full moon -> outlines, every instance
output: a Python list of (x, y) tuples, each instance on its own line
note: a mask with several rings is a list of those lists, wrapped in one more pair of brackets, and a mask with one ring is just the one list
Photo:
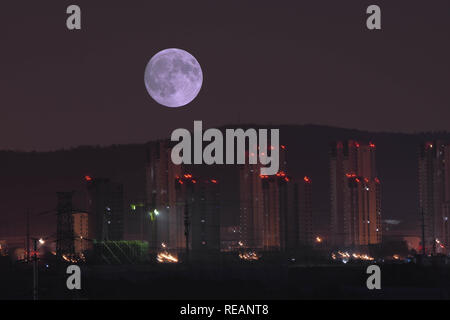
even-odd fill
[(203, 74), (199, 63), (191, 54), (184, 50), (173, 48), (160, 51), (151, 58), (146, 67), (144, 76), (144, 80), (147, 91), (154, 100), (160, 104), (169, 107), (181, 107), (191, 102), (198, 94), (201, 88), (203, 80)]

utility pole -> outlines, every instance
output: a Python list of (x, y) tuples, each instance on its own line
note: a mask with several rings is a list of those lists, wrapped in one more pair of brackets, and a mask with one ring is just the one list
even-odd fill
[[(156, 215), (153, 210), (153, 216), (152, 214), (153, 219), (150, 221), (151, 229), (151, 233), (152, 249), (156, 252), (158, 248), (157, 228), (157, 224), (158, 222), (156, 218)], [(157, 209), (152, 209), (155, 210)]]
[(38, 275), (37, 256), (37, 243), (38, 239), (33, 238), (33, 300), (38, 300)]
[(143, 210), (141, 207), (140, 214), (140, 235), (141, 241), (144, 241), (144, 229), (145, 213), (147, 212), (146, 208), (147, 209), (145, 205)]
[(422, 224), (421, 226), (422, 230), (422, 253), (424, 257), (426, 255), (425, 242), (425, 220), (423, 208), (421, 208)]
[(368, 240), (368, 245), (370, 248), (370, 240), (371, 242), (370, 233), (370, 229), (371, 227), (370, 222), (371, 224), (370, 217), (370, 205), (369, 200), (370, 202), (369, 191), (369, 187), (365, 186), (366, 193), (367, 197), (367, 204), (366, 208), (367, 216), (367, 222)]
[(184, 218), (185, 233), (186, 249), (186, 259), (188, 262), (189, 258), (189, 234), (190, 224), (188, 208), (188, 202), (186, 201), (185, 203)]
[(26, 262), (29, 263), (30, 261), (30, 210), (28, 209), (26, 213)]

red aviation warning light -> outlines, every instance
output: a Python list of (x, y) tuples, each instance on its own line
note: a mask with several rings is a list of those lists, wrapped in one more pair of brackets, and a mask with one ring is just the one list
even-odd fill
[(281, 177), (287, 176), (285, 175), (287, 174), (283, 171), (279, 171), (276, 175), (276, 176)]

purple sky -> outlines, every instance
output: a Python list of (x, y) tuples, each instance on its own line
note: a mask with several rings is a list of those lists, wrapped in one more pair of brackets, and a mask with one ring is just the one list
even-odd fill
[[(174, 128), (183, 127), (191, 129), (194, 120), (203, 120), (205, 126), (216, 126), (229, 123), (243, 122), (299, 124), (312, 123), (380, 131), (396, 131), (450, 130), (450, 106), (450, 1), (375, 1), (382, 9), (382, 31), (370, 32), (365, 27), (365, 9), (372, 1), (209, 1), (75, 1), (82, 9), (82, 31), (68, 31), (65, 26), (65, 8), (74, 2), (52, 1), (9, 1), (2, 5), (0, 65), (0, 149), (44, 150), (90, 144), (139, 143), (158, 137), (168, 137)], [(169, 47), (183, 48), (195, 56), (202, 66), (204, 77), (203, 88), (195, 101), (183, 109), (171, 109), (160, 106), (148, 96), (143, 81), (144, 69), (148, 61), (156, 52)]]

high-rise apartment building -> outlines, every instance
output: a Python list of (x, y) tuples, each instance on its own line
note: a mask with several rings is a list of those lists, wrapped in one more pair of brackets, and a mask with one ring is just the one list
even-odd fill
[(186, 231), (188, 240), (189, 248), (196, 254), (220, 252), (220, 204), (219, 200), (220, 194), (218, 181), (214, 179), (199, 179), (189, 174), (182, 174), (184, 175), (176, 178), (175, 196), (176, 200), (176, 219), (171, 227), (173, 230), (172, 234), (174, 238), (171, 243), (176, 243), (179, 250), (186, 250)]
[(91, 178), (87, 179), (88, 201), (88, 211), (91, 216), (89, 220), (89, 224), (93, 238), (98, 241), (123, 240), (124, 228), (124, 200), (123, 185), (118, 183), (113, 182), (108, 179), (100, 178)]
[(442, 141), (425, 142), (420, 146), (418, 171), (419, 177), (419, 208), (423, 216), (425, 243), (426, 253), (445, 253), (449, 244), (449, 232), (448, 219), (450, 216), (450, 145)]
[(154, 217), (153, 247), (160, 248), (162, 244), (169, 249), (176, 251), (186, 251), (186, 230), (188, 233), (189, 248), (196, 252), (220, 250), (220, 229), (219, 192), (217, 180), (200, 178), (188, 173), (183, 165), (175, 165), (171, 160), (171, 149), (169, 141), (158, 141), (148, 145), (146, 173), (146, 194), (148, 211)]
[(280, 149), (280, 171), (275, 175), (268, 176), (260, 174), (261, 164), (245, 164), (241, 166), (239, 171), (240, 179), (240, 224), (239, 228), (241, 245), (246, 248), (273, 251), (292, 251), (303, 245), (312, 245), (312, 217), (311, 180), (307, 177), (297, 180), (288, 176), (286, 172), (287, 163), (286, 158), (286, 148), (283, 144)]
[(58, 256), (66, 255), (70, 255), (74, 254), (74, 243), (73, 214), (73, 192), (57, 192), (57, 230), (56, 251)]
[(182, 176), (182, 166), (173, 164), (170, 155), (171, 149), (168, 141), (157, 141), (148, 144), (147, 149), (146, 174), (146, 203), (147, 211), (153, 215), (150, 237), (150, 247), (154, 250), (160, 248), (163, 243), (170, 248), (176, 249), (180, 247), (180, 243), (178, 240), (177, 230), (176, 226), (179, 224), (176, 207), (176, 191), (175, 193), (176, 178)]
[(249, 164), (247, 163), (239, 167), (239, 200), (240, 204), (239, 221), (239, 231), (240, 245), (246, 248), (259, 249), (264, 249), (264, 204), (262, 184), (260, 173), (260, 165), (256, 164)]
[(337, 142), (333, 144), (331, 149), (330, 172), (331, 200), (331, 244), (335, 246), (361, 246), (372, 245), (381, 243), (381, 196), (380, 181), (377, 176), (375, 158), (376, 146), (372, 143), (362, 143), (357, 141), (349, 140), (344, 142)]
[(314, 241), (313, 226), (313, 215), (312, 192), (312, 181), (310, 177), (304, 175), (303, 179), (293, 181), (293, 189), (294, 195), (297, 195), (297, 199), (294, 198), (294, 209), (297, 205), (298, 207), (297, 211), (301, 214), (298, 215), (298, 233), (299, 244), (302, 246), (312, 246)]
[(91, 236), (89, 232), (89, 214), (85, 212), (76, 212), (72, 214), (73, 218), (73, 224), (74, 246), (74, 253), (79, 256), (87, 250), (92, 249), (92, 241), (90, 238)]

